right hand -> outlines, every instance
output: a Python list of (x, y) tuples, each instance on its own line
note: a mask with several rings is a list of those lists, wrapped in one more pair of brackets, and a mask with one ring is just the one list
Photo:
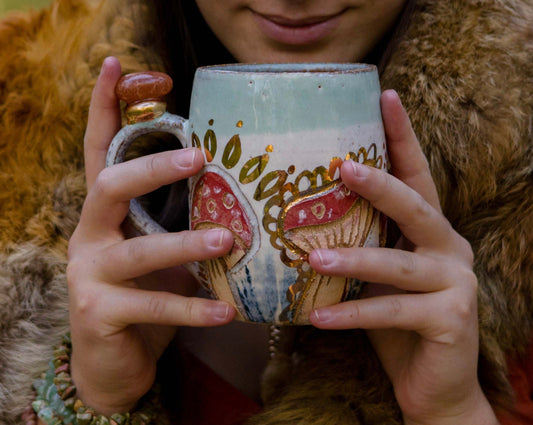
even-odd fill
[(71, 373), (77, 389), (77, 395), (88, 406), (105, 415), (128, 412), (150, 388), (155, 378), (156, 362), (174, 336), (177, 326), (215, 326), (229, 323), (236, 313), (228, 303), (192, 297), (197, 288), (196, 282), (180, 264), (218, 257), (231, 250), (233, 242), (232, 234), (226, 230), (192, 231), (149, 235), (126, 239), (120, 227), (127, 214), (130, 200), (165, 185), (194, 175), (203, 166), (203, 156), (198, 149), (185, 149), (154, 154), (105, 168), (105, 157), (110, 142), (120, 127), (120, 111), (114, 88), (121, 75), (121, 66), (116, 58), (107, 58), (93, 92), (85, 138), (85, 161), (88, 192), (78, 225), (69, 243), (69, 259), (67, 274), (69, 290), (71, 335), (73, 346)]

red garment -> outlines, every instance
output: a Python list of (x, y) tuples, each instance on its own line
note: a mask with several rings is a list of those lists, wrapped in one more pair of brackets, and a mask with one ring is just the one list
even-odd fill
[(510, 378), (510, 381), (515, 391), (516, 397), (516, 401), (515, 410), (518, 416), (514, 417), (504, 416), (499, 417), (501, 425), (533, 425), (533, 340), (527, 351), (523, 357), (512, 359), (508, 362)]
[(187, 389), (185, 395), (185, 413), (189, 412), (194, 417), (186, 417), (179, 423), (186, 425), (241, 425), (250, 417), (261, 410), (260, 405), (218, 375), (208, 366), (193, 355), (187, 355)]

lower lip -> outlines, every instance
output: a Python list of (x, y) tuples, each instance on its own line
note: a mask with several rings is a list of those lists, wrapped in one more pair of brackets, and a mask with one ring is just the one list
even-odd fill
[(267, 37), (280, 43), (295, 45), (304, 45), (314, 43), (323, 39), (331, 33), (338, 24), (340, 19), (339, 14), (324, 21), (312, 24), (300, 26), (288, 26), (279, 24), (253, 12), (254, 19), (261, 30)]

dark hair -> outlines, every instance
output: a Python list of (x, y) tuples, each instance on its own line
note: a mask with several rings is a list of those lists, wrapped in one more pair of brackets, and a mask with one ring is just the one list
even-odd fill
[(194, 0), (152, 0), (153, 4), (158, 35), (155, 41), (155, 47), (162, 59), (167, 72), (176, 80), (183, 82), (183, 84), (175, 84), (169, 106), (172, 111), (183, 116), (187, 116), (194, 73), (197, 67), (216, 64), (236, 62), (235, 60), (213, 33), (203, 18)]

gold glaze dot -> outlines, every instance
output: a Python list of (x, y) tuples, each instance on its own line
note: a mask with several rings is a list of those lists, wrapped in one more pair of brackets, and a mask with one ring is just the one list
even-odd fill
[(289, 166), (288, 171), (289, 174), (293, 174), (295, 171), (295, 167), (296, 166), (293, 165)]
[(232, 229), (238, 233), (241, 233), (243, 230), (243, 225), (241, 221), (237, 220), (233, 220), (231, 224)]
[(274, 149), (273, 145), (269, 144), (266, 148), (265, 151), (268, 152), (273, 152), (274, 150)]
[(211, 119), (208, 121), (209, 125), (213, 125), (214, 121), (215, 120)]
[(236, 123), (236, 127), (241, 128), (242, 128), (243, 124), (243, 121), (241, 120)]
[(216, 210), (217, 206), (216, 202), (214, 199), (210, 198), (207, 202), (207, 209), (210, 214), (211, 214)]
[(326, 210), (326, 206), (320, 201), (312, 205), (311, 210), (311, 211), (316, 218), (320, 220), (324, 217)]
[(224, 205), (226, 209), (232, 209), (235, 204), (235, 197), (229, 193), (225, 193), (223, 197), (223, 205)]

